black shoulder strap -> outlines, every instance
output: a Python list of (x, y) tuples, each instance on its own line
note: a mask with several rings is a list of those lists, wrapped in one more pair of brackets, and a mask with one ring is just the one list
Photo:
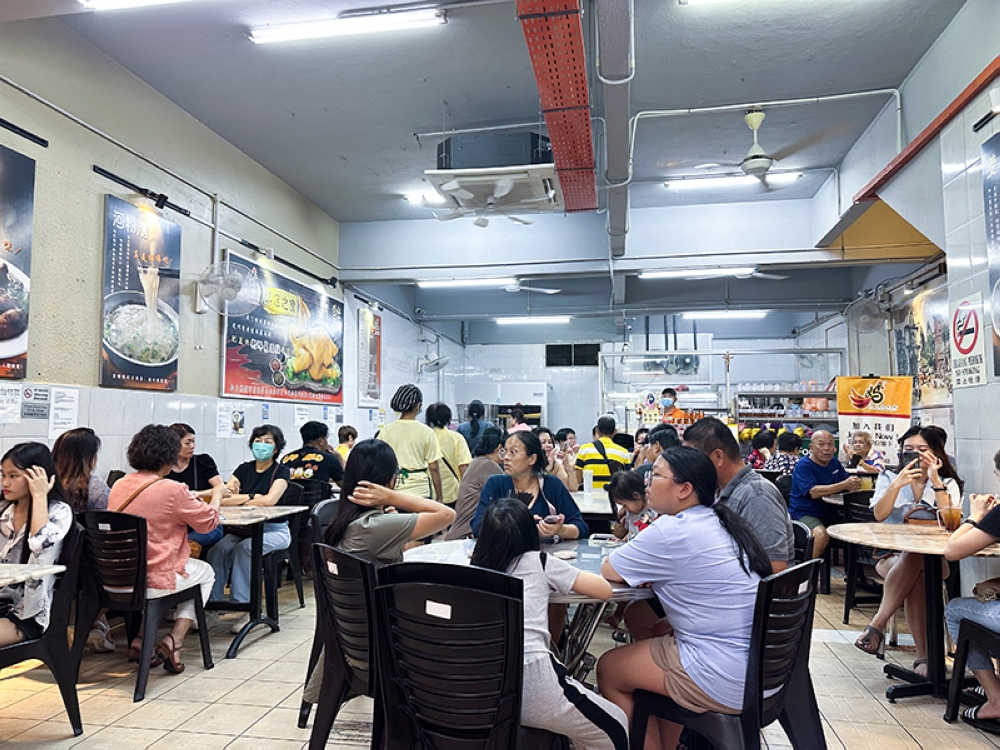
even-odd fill
[(540, 560), (542, 569), (545, 570), (546, 566), (546, 562), (547, 556), (546, 552), (542, 551), (540, 551)]

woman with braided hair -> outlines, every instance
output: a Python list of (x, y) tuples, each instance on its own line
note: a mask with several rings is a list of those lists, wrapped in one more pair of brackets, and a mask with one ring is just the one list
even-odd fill
[(442, 500), (442, 489), (439, 462), (442, 456), (438, 441), (432, 429), (415, 420), (422, 407), (422, 393), (416, 385), (406, 384), (399, 387), (393, 396), (390, 405), (393, 410), (400, 413), (399, 419), (391, 423), (380, 431), (378, 438), (391, 446), (396, 455), (399, 465), (399, 479), (396, 486), (397, 491), (426, 498)]

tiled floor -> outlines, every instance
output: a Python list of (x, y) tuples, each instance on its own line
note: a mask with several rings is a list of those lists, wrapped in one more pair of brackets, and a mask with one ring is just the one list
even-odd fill
[[(216, 667), (209, 671), (202, 669), (193, 633), (184, 654), (187, 669), (176, 677), (156, 668), (151, 675), (145, 702), (133, 704), (134, 665), (126, 664), (121, 646), (118, 654), (86, 656), (81, 671), (80, 699), (85, 734), (73, 738), (56, 685), (46, 669), (29, 664), (0, 673), (0, 745), (12, 748), (93, 748), (127, 750), (134, 748), (232, 750), (266, 747), (270, 750), (298, 750), (306, 745), (309, 731), (296, 726), (301, 687), (313, 631), (314, 610), (310, 599), (305, 610), (297, 608), (290, 585), (282, 589), (281, 633), (254, 632), (235, 661), (223, 657), (231, 637), (223, 624), (211, 630)], [(834, 579), (832, 596), (819, 596), (812, 653), (811, 668), (831, 750), (893, 750), (912, 747), (933, 750), (1000, 748), (1000, 738), (982, 734), (959, 722), (952, 726), (942, 722), (943, 701), (930, 698), (907, 699), (891, 706), (883, 696), (888, 681), (882, 674), (880, 661), (853, 648), (852, 641), (868, 618), (855, 611), (850, 627), (842, 625), (843, 583)], [(371, 706), (367, 699), (355, 699), (342, 710), (328, 748), (366, 748)], [(784, 750), (789, 744), (777, 724), (763, 733), (769, 750)], [(609, 632), (602, 628), (594, 642), (595, 653), (611, 646)], [(912, 649), (902, 648), (886, 655), (907, 665), (912, 659)]]

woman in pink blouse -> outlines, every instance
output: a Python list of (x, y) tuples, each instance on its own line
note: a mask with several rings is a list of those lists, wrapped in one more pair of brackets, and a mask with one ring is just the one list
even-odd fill
[[(206, 562), (190, 557), (188, 541), (188, 526), (201, 534), (213, 530), (219, 524), (219, 503), (217, 494), (207, 503), (196, 498), (185, 485), (164, 478), (174, 466), (181, 447), (178, 435), (170, 427), (162, 425), (148, 425), (133, 437), (127, 452), (129, 463), (137, 471), (122, 478), (112, 487), (108, 503), (109, 510), (117, 510), (144, 517), (147, 522), (147, 597), (156, 598), (198, 585), (201, 589), (203, 601), (208, 601), (214, 580), (213, 568)], [(162, 660), (166, 671), (177, 675), (185, 669), (179, 654), (183, 641), (195, 618), (194, 601), (190, 600), (178, 605), (173, 629), (155, 648), (156, 660)], [(134, 640), (128, 651), (129, 660), (137, 660), (141, 651), (141, 636)]]

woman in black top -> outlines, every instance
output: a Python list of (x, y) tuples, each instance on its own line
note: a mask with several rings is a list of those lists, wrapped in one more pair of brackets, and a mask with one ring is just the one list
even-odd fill
[[(172, 471), (165, 478), (185, 485), (199, 498), (207, 499), (222, 498), (229, 494), (227, 489), (219, 473), (214, 459), (208, 454), (195, 454), (195, 431), (190, 425), (183, 423), (176, 423), (169, 426), (180, 437), (181, 449)], [(223, 537), (223, 528), (221, 524), (212, 531), (204, 534), (189, 530), (188, 538), (201, 546), (202, 556)]]

